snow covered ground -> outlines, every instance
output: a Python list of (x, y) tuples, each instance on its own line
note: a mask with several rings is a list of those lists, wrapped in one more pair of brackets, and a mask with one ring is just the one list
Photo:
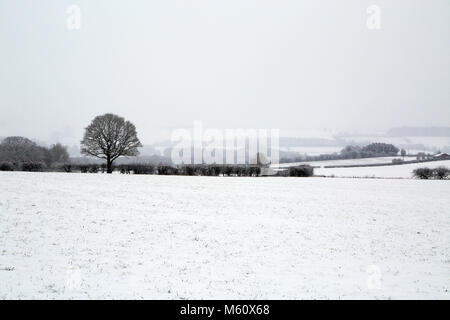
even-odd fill
[[(290, 163), (283, 163), (279, 164), (279, 167), (287, 167), (306, 164), (316, 167), (331, 166), (355, 165), (383, 164), (392, 163), (392, 159), (404, 159), (400, 156), (396, 156), (394, 157), (375, 157), (371, 158), (349, 159), (335, 160), (313, 161), (302, 162)], [(416, 157), (409, 156), (405, 156), (404, 160), (407, 161), (416, 160)]]
[(282, 151), (291, 152), (297, 152), (301, 154), (306, 154), (310, 156), (325, 154), (340, 153), (340, 151), (345, 147), (341, 146), (328, 146), (322, 147), (324, 146), (312, 147), (303, 146), (301, 147), (280, 147), (281, 152)]
[(450, 182), (445, 181), (303, 178), (268, 177), (264, 178), (153, 176), (88, 174), (0, 172), (0, 299), (17, 298), (170, 298), (228, 299), (377, 298), (427, 298), (450, 299)]
[(450, 160), (445, 160), (441, 161), (436, 161), (421, 163), (405, 164), (399, 165), (385, 166), (363, 167), (339, 168), (317, 168), (313, 171), (316, 175), (320, 175), (340, 177), (366, 177), (389, 178), (412, 178), (414, 169), (422, 167), (434, 168), (442, 166), (450, 168)]

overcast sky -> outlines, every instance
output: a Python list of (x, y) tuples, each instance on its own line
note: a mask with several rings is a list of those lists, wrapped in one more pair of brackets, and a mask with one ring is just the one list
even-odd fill
[[(400, 125), (450, 126), (450, 0), (365, 1), (361, 0), (201, 0), (120, 1), (106, 0), (67, 1), (59, 0), (0, 0), (0, 136), (21, 135), (47, 141), (58, 139), (66, 143), (78, 142), (82, 138), (83, 130), (96, 115), (112, 111), (136, 123), (141, 142), (146, 143), (169, 138), (171, 130), (181, 127), (191, 127), (194, 120), (200, 120), (207, 128), (278, 128), (282, 135), (300, 135), (307, 131), (377, 131)], [(66, 8), (74, 3), (81, 8), (81, 29), (68, 31)], [(366, 23), (369, 14), (365, 10), (373, 3), (381, 8), (381, 29), (369, 30)]]

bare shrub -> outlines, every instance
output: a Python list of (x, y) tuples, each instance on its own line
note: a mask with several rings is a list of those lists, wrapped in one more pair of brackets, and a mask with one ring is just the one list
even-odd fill
[(26, 162), (22, 162), (21, 167), (22, 171), (37, 172), (44, 171), (46, 168), (46, 166), (44, 162), (42, 161), (24, 161)]
[(1, 161), (0, 164), (0, 171), (12, 171), (16, 170), (16, 169), (13, 163), (8, 161)]
[(437, 179), (447, 179), (450, 175), (450, 169), (449, 169), (445, 167), (441, 166), (442, 167), (438, 167), (433, 170), (433, 177)]
[(420, 168), (416, 168), (413, 172), (413, 176), (420, 179), (428, 179), (432, 178), (433, 174), (433, 170), (427, 167), (424, 167)]
[(313, 176), (314, 172), (314, 170), (311, 166), (307, 165), (300, 165), (302, 166), (290, 167), (289, 170), (289, 176), (302, 177), (309, 177)]

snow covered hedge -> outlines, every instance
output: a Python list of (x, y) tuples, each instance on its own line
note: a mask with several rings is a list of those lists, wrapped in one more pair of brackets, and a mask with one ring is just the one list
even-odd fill
[(289, 176), (302, 177), (309, 177), (313, 176), (314, 172), (314, 168), (309, 165), (302, 165), (300, 166), (290, 167), (288, 172), (289, 174)]
[(16, 170), (16, 168), (12, 162), (6, 161), (1, 161), (0, 164), (0, 171), (12, 171)]
[(431, 169), (427, 167), (421, 167), (423, 168), (418, 168), (413, 171), (414, 178), (415, 177), (421, 179), (447, 179), (450, 175), (450, 169), (449, 169), (445, 167), (439, 167), (432, 169)]

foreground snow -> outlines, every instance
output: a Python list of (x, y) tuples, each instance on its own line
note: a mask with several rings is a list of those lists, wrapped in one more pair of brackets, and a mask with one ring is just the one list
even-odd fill
[(450, 181), (386, 180), (361, 179), (197, 177), (0, 172), (0, 298), (204, 298), (264, 299), (339, 298), (450, 298)]

